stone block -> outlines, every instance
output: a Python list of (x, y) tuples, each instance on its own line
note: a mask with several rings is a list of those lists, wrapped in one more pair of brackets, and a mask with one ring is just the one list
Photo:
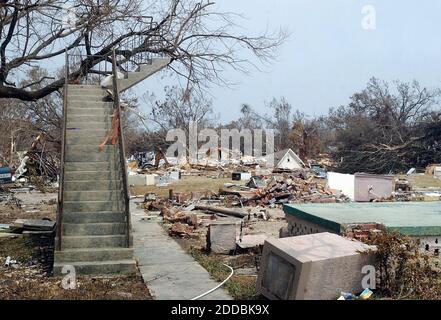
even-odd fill
[(258, 291), (269, 299), (278, 300), (330, 300), (337, 299), (342, 291), (357, 294), (362, 291), (362, 280), (365, 275), (361, 269), (367, 265), (374, 265), (374, 255), (375, 247), (369, 246), (357, 241), (353, 241), (331, 233), (319, 233), (315, 234), (278, 239), (267, 239), (264, 246), (257, 284)]
[(209, 225), (209, 229), (207, 235), (207, 249), (214, 253), (227, 254), (236, 249), (236, 223), (213, 223)]

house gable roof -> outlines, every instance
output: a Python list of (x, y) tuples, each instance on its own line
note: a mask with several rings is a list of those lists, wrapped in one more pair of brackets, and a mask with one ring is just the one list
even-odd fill
[(290, 149), (285, 149), (274, 153), (274, 162), (275, 166), (278, 166), (287, 153), (291, 153), (289, 154), (299, 163), (303, 166), (305, 167), (305, 164), (293, 150), (289, 148)]

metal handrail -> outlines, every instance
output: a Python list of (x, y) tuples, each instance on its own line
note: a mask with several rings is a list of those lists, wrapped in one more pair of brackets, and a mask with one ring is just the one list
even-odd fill
[(65, 54), (65, 77), (63, 103), (62, 117), (63, 121), (62, 123), (61, 142), (61, 156), (60, 163), (59, 186), (58, 194), (57, 215), (57, 229), (56, 231), (57, 235), (56, 250), (59, 251), (61, 250), (62, 236), (62, 223), (64, 210), (63, 206), (64, 192), (64, 166), (66, 149), (66, 134), (67, 112), (67, 105), (68, 85), (69, 71), (68, 54), (66, 49)]
[(118, 138), (120, 165), (122, 173), (123, 191), (126, 220), (126, 235), (127, 247), (131, 247), (130, 235), (131, 223), (129, 203), (130, 199), (128, 187), (127, 168), (127, 163), (125, 157), (125, 149), (123, 132), (122, 121), (122, 115), (120, 102), (119, 98), (119, 94), (117, 72), (117, 66), (115, 50), (113, 48), (112, 53), (112, 63), (113, 85), (113, 96), (114, 108), (117, 112), (119, 120), (119, 133)]
[[(88, 70), (86, 74), (79, 74), (81, 80), (81, 84), (94, 84), (94, 80), (98, 83), (105, 77), (112, 74), (111, 66), (109, 69), (107, 64), (110, 63), (110, 58), (111, 59), (110, 55), (106, 55), (90, 54), (92, 55), (77, 53), (69, 53), (68, 55), (67, 64), (73, 67), (80, 66), (85, 63), (86, 59), (92, 59), (96, 60), (94, 65), (92, 69)], [(92, 75), (96, 75), (98, 77), (95, 79), (88, 77)]]
[(73, 53), (69, 53), (67, 61), (69, 68), (73, 68), (81, 66), (87, 59), (92, 59), (96, 60), (92, 69), (88, 70), (86, 74), (78, 73), (80, 81), (75, 84), (98, 84), (103, 78), (112, 74), (112, 67), (108, 68), (108, 65), (112, 63), (112, 59), (111, 55), (115, 50), (115, 56), (121, 58), (116, 60), (119, 71), (124, 72), (127, 77), (128, 72), (136, 71), (140, 64), (151, 64), (153, 57), (161, 57), (164, 55), (144, 52), (140, 52), (136, 53), (130, 57), (126, 57), (122, 51), (128, 50), (129, 51), (141, 42), (141, 37), (135, 37), (133, 41), (133, 46), (121, 47), (122, 44), (113, 49), (111, 53), (107, 55)]

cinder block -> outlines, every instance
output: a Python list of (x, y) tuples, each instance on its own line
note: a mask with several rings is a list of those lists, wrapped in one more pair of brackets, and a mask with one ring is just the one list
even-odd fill
[(278, 239), (268, 239), (264, 246), (257, 284), (258, 291), (269, 299), (280, 300), (328, 300), (337, 299), (342, 291), (356, 294), (362, 291), (362, 278), (367, 275), (362, 272), (363, 266), (374, 265), (374, 253), (376, 248), (357, 241), (353, 241), (331, 233), (319, 233), (315, 234)]
[(236, 223), (214, 223), (209, 225), (209, 229), (207, 235), (207, 249), (215, 253), (223, 254), (227, 254), (236, 248)]

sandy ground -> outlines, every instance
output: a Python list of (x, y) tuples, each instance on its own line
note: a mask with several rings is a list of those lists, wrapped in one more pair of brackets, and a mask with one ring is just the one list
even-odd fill
[(0, 202), (0, 223), (10, 223), (17, 219), (40, 219), (47, 218), (54, 221), (56, 220), (56, 209), (57, 193), (42, 193), (38, 191), (30, 191), (32, 192), (19, 193), (13, 194), (16, 200), (7, 202)]

